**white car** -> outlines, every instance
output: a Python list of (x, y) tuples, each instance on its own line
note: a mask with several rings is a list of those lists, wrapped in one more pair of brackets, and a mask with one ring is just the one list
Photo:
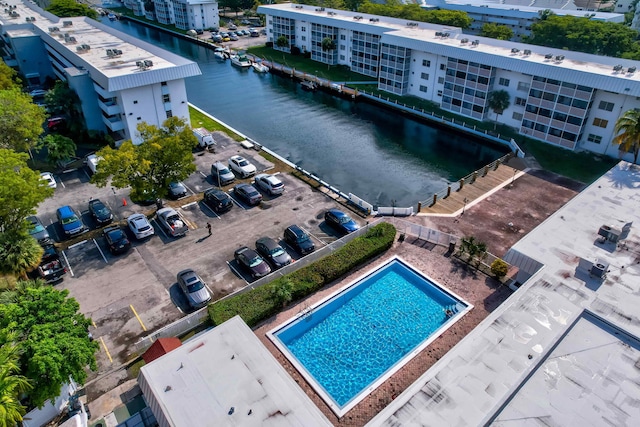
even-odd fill
[(57, 188), (57, 183), (53, 175), (49, 172), (44, 172), (40, 174), (42, 180), (44, 180), (50, 188)]
[(281, 180), (275, 175), (264, 174), (260, 174), (255, 177), (255, 183), (260, 189), (264, 191), (270, 195), (279, 195), (283, 193), (285, 189), (285, 187)]
[(149, 222), (146, 216), (140, 213), (131, 215), (127, 218), (127, 222), (130, 229), (137, 239), (143, 239), (154, 235), (155, 231), (153, 227)]
[(238, 174), (242, 178), (246, 178), (255, 174), (257, 170), (256, 167), (241, 156), (235, 155), (230, 158), (228, 162), (229, 166), (234, 173)]

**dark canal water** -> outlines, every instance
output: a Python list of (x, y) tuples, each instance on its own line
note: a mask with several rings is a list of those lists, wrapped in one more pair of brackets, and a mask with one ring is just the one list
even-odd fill
[(485, 145), (454, 132), (431, 127), (388, 110), (363, 102), (352, 102), (320, 92), (312, 93), (303, 91), (293, 80), (269, 74), (259, 74), (249, 70), (240, 70), (216, 59), (211, 50), (129, 21), (110, 22), (105, 20), (107, 25), (197, 62), (204, 74), (186, 80), (188, 98), (190, 102), (233, 127), (247, 136), (318, 176), (346, 193), (351, 192), (377, 206), (415, 206), (419, 200), (431, 199), (432, 194), (445, 188), (448, 182), (454, 181), (491, 162), (507, 152), (506, 148)]

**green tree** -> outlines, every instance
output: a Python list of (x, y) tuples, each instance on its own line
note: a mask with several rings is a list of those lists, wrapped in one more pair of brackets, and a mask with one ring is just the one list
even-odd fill
[(501, 25), (492, 23), (487, 23), (482, 26), (480, 36), (492, 38), (500, 40), (509, 40), (513, 37), (513, 33), (512, 29), (505, 25)]
[(44, 98), (47, 109), (52, 115), (65, 115), (70, 118), (81, 118), (82, 114), (80, 99), (75, 91), (69, 87), (67, 82), (56, 81), (54, 87), (48, 91)]
[(34, 104), (31, 97), (17, 88), (5, 90), (0, 90), (0, 148), (10, 148), (17, 151), (25, 151), (34, 147), (43, 131), (42, 125), (45, 119), (44, 109)]
[(132, 187), (131, 198), (140, 200), (149, 196), (156, 198), (164, 198), (168, 192), (169, 183), (183, 180), (196, 170), (193, 160), (192, 150), (197, 144), (197, 140), (184, 120), (174, 117), (166, 120), (161, 128), (143, 123), (137, 126), (142, 141), (141, 145), (133, 145), (131, 141), (126, 141), (117, 150), (107, 147), (99, 151), (97, 155), (103, 158), (97, 171), (90, 180), (98, 186), (105, 186), (110, 178), (113, 186), (117, 188)]
[(16, 343), (10, 340), (15, 338), (6, 331), (0, 331), (4, 335), (9, 337), (0, 339), (4, 344), (0, 348), (0, 426), (5, 427), (13, 427), (22, 421), (22, 417), (25, 413), (25, 409), (22, 405), (19, 398), (21, 394), (31, 389), (31, 384), (27, 378), (19, 374), (20, 370), (19, 361), (20, 356), (19, 349)]
[(87, 332), (92, 320), (79, 313), (79, 305), (75, 299), (68, 297), (68, 290), (60, 291), (50, 286), (42, 285), (35, 282), (29, 282), (19, 287), (11, 301), (0, 305), (0, 330), (7, 329), (15, 331), (19, 345), (23, 351), (20, 360), (21, 373), (32, 381), (33, 389), (28, 395), (32, 404), (39, 407), (48, 399), (57, 397), (60, 393), (62, 385), (68, 381), (70, 377), (79, 384), (83, 384), (87, 377), (86, 367), (96, 370), (95, 352), (98, 348), (97, 342), (91, 341)]
[(0, 273), (9, 274), (20, 276), (26, 279), (26, 272), (30, 271), (37, 267), (41, 261), (43, 253), (43, 249), (34, 238), (24, 231), (7, 231), (0, 234)]
[(454, 26), (466, 29), (471, 25), (472, 20), (465, 12), (448, 10), (443, 9), (439, 10), (428, 10), (422, 9), (417, 3), (403, 4), (397, 0), (390, 0), (383, 4), (373, 3), (367, 0), (360, 4), (358, 11), (362, 13), (406, 19), (422, 22)]
[(273, 285), (271, 291), (272, 295), (276, 300), (279, 303), (284, 307), (292, 300), (293, 296), (293, 292), (294, 286), (292, 281), (290, 278), (286, 278), (281, 281), (277, 281), (277, 284)]
[(58, 134), (50, 134), (41, 140), (41, 143), (37, 146), (41, 150), (46, 149), (48, 162), (55, 164), (69, 160), (75, 155), (77, 147), (72, 139)]
[(20, 87), (20, 80), (17, 76), (17, 72), (2, 61), (0, 61), (0, 90), (5, 90)]
[(471, 264), (477, 257), (476, 269), (479, 265), (479, 264), (486, 255), (487, 247), (485, 243), (477, 240), (472, 236), (464, 237), (461, 239), (461, 243), (459, 251), (459, 255), (468, 254), (468, 262)]
[(50, 4), (46, 9), (49, 12), (59, 17), (71, 17), (86, 16), (93, 19), (97, 19), (98, 15), (97, 11), (91, 8), (85, 4), (79, 3), (74, 0), (52, 0)]
[(17, 153), (11, 150), (0, 148), (0, 194), (0, 232), (25, 230), (24, 218), (29, 215), (35, 214), (35, 209), (39, 204), (52, 195), (54, 190), (48, 187), (46, 183), (41, 179), (39, 174), (27, 166), (28, 155), (24, 153)]
[(508, 272), (509, 266), (505, 261), (499, 258), (496, 258), (492, 263), (490, 267), (492, 274), (494, 274), (498, 279), (502, 279), (506, 276)]
[(494, 130), (496, 127), (499, 115), (501, 115), (510, 105), (510, 97), (509, 93), (505, 90), (500, 90), (496, 91), (493, 91), (488, 94), (487, 105), (493, 110), (496, 115), (496, 121), (494, 124)]
[(278, 37), (276, 41), (276, 46), (281, 48), (285, 48), (289, 46), (289, 42), (287, 37), (283, 35), (282, 35)]
[(621, 151), (628, 152), (632, 152), (634, 157), (633, 164), (637, 163), (638, 155), (640, 151), (640, 109), (627, 110), (622, 116), (617, 119), (614, 129), (614, 134), (616, 134), (612, 141), (614, 145), (619, 145)]

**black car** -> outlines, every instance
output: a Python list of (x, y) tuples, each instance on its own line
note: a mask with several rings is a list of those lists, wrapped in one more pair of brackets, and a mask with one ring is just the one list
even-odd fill
[(237, 197), (241, 199), (251, 206), (261, 204), (262, 196), (254, 186), (250, 184), (239, 184), (234, 187), (234, 193)]
[(271, 273), (271, 269), (267, 263), (260, 256), (256, 251), (245, 246), (235, 250), (234, 257), (241, 267), (248, 271), (254, 279), (266, 276)]
[(58, 252), (54, 245), (51, 244), (43, 246), (44, 250), (40, 265), (35, 269), (27, 274), (31, 279), (40, 279), (48, 283), (54, 283), (62, 280), (67, 271), (59, 256)]
[(187, 196), (187, 190), (183, 183), (179, 182), (173, 182), (171, 183), (170, 183), (168, 188), (169, 192), (169, 197), (175, 200), (182, 198)]
[(257, 252), (273, 266), (275, 270), (290, 264), (292, 260), (289, 254), (274, 240), (268, 237), (262, 237), (255, 242)]
[(89, 211), (91, 215), (95, 221), (99, 226), (105, 225), (111, 223), (113, 219), (113, 215), (111, 211), (103, 202), (98, 199), (94, 199), (89, 201)]
[(115, 255), (127, 252), (130, 249), (131, 245), (123, 230), (118, 226), (111, 226), (103, 229), (103, 234), (110, 252)]
[(315, 246), (308, 234), (297, 225), (291, 225), (285, 229), (284, 234), (284, 238), (285, 242), (297, 251), (302, 255), (307, 255), (315, 250)]
[(233, 203), (230, 197), (227, 193), (223, 191), (218, 189), (213, 188), (205, 191), (203, 199), (204, 203), (217, 213), (220, 213), (228, 211), (233, 207)]
[(334, 228), (343, 234), (348, 234), (355, 231), (359, 229), (359, 225), (347, 214), (337, 209), (331, 209), (326, 211), (324, 217), (326, 223)]

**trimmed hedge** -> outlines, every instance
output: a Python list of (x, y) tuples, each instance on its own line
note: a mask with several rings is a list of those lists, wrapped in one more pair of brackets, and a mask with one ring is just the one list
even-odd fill
[(238, 314), (251, 327), (275, 315), (282, 309), (283, 305), (274, 294), (273, 289), (279, 287), (286, 280), (290, 280), (293, 285), (291, 292), (293, 301), (301, 299), (313, 293), (362, 264), (390, 248), (395, 238), (396, 230), (392, 224), (384, 222), (373, 227), (364, 235), (356, 238), (332, 254), (321, 259), (312, 264), (273, 281), (268, 284), (214, 303), (209, 306), (209, 315), (214, 324), (218, 325)]

